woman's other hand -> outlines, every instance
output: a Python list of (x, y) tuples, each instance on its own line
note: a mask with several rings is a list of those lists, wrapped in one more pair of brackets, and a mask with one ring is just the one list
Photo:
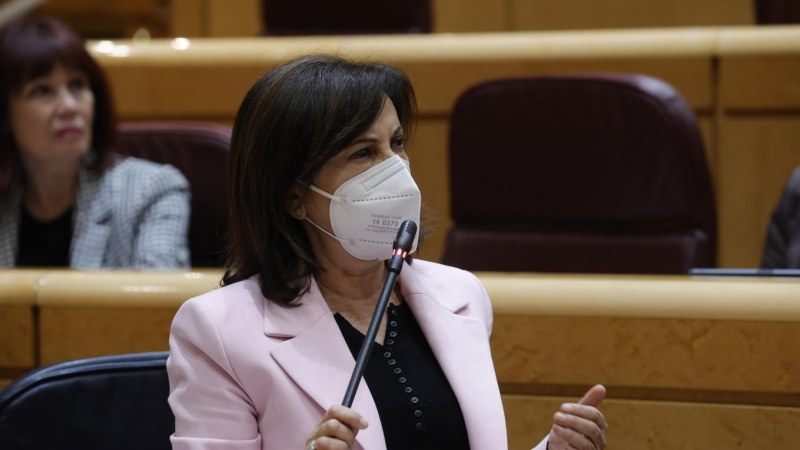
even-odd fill
[(353, 410), (340, 405), (335, 405), (328, 410), (315, 430), (306, 442), (306, 449), (323, 450), (349, 450), (353, 448), (356, 435), (361, 430), (367, 428), (368, 422), (360, 414)]
[(606, 391), (603, 385), (596, 385), (590, 389), (578, 403), (571, 403), (563, 404), (560, 411), (555, 414), (553, 426), (548, 441), (548, 450), (603, 450), (606, 445), (606, 437), (608, 429), (604, 416), (597, 408), (606, 396)]

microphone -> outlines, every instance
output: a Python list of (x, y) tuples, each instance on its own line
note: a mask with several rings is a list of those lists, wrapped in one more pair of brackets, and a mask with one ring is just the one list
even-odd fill
[(345, 394), (342, 405), (351, 408), (360, 380), (364, 373), (369, 356), (373, 347), (378, 330), (398, 276), (403, 267), (403, 263), (411, 249), (417, 232), (417, 224), (411, 220), (405, 220), (400, 226), (394, 242), (392, 256), (387, 266), (388, 273), (366, 335), (356, 360), (356, 364)]

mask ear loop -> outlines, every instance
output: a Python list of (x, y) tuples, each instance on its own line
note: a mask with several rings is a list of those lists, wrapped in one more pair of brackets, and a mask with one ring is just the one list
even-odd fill
[(310, 218), (306, 217), (304, 220), (308, 222), (321, 231), (332, 238), (340, 242), (345, 243), (350, 242), (346, 240), (334, 235), (312, 221)]
[(333, 201), (340, 202), (342, 202), (341, 198), (330, 194), (313, 185), (304, 185), (313, 191)]
[[(300, 184), (323, 196), (328, 198), (333, 201), (341, 202), (341, 199), (326, 192), (313, 185), (306, 184), (300, 181), (296, 181)], [(307, 221), (315, 227), (327, 235), (336, 240), (343, 243), (347, 243), (350, 242), (337, 236), (329, 232), (314, 222), (306, 216), (303, 220)]]

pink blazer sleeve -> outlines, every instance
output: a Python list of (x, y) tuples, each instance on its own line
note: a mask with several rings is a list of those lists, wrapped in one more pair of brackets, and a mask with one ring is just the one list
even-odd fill
[(256, 413), (248, 397), (243, 390), (229, 361), (216, 325), (203, 303), (191, 300), (181, 307), (173, 321), (170, 338), (170, 354), (167, 364), (170, 388), (169, 403), (175, 416), (176, 430), (171, 440), (174, 450), (261, 450), (261, 440), (256, 419)]

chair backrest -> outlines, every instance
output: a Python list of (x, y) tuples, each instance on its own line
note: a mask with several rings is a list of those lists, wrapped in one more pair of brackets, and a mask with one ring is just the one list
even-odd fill
[(231, 134), (231, 129), (221, 125), (206, 123), (176, 122), (121, 123), (117, 149), (119, 153), (173, 166), (182, 172), (189, 182), (192, 190), (191, 219), (188, 235), (193, 267), (220, 267), (223, 262), (222, 254), (225, 244), (225, 228), (228, 210), (227, 193), (227, 171)]
[(94, 450), (106, 449), (125, 450), (130, 449), (167, 450), (171, 448), (169, 437), (174, 431), (174, 417), (168, 404), (169, 387), (166, 369), (167, 352), (159, 352), (95, 358), (56, 364), (38, 369), (20, 378), (0, 392), (0, 448), (12, 450), (71, 449)]
[(431, 32), (431, 0), (409, 0), (390, 2), (367, 0), (262, 0), (262, 6), (266, 35), (312, 35), (426, 33)]
[(800, 1), (796, 0), (756, 0), (756, 15), (757, 23), (761, 25), (780, 24), (787, 24), (800, 23)]
[(793, 170), (775, 207), (768, 225), (766, 239), (762, 255), (761, 268), (768, 269), (800, 269), (800, 165)]
[(460, 97), (451, 118), (450, 158), (453, 229), (449, 232), (444, 258), (446, 263), (470, 270), (612, 273), (685, 273), (693, 267), (714, 267), (716, 247), (716, 221), (710, 178), (701, 136), (693, 112), (672, 86), (660, 80), (642, 75), (604, 74), (584, 74), (489, 81), (472, 88)]

